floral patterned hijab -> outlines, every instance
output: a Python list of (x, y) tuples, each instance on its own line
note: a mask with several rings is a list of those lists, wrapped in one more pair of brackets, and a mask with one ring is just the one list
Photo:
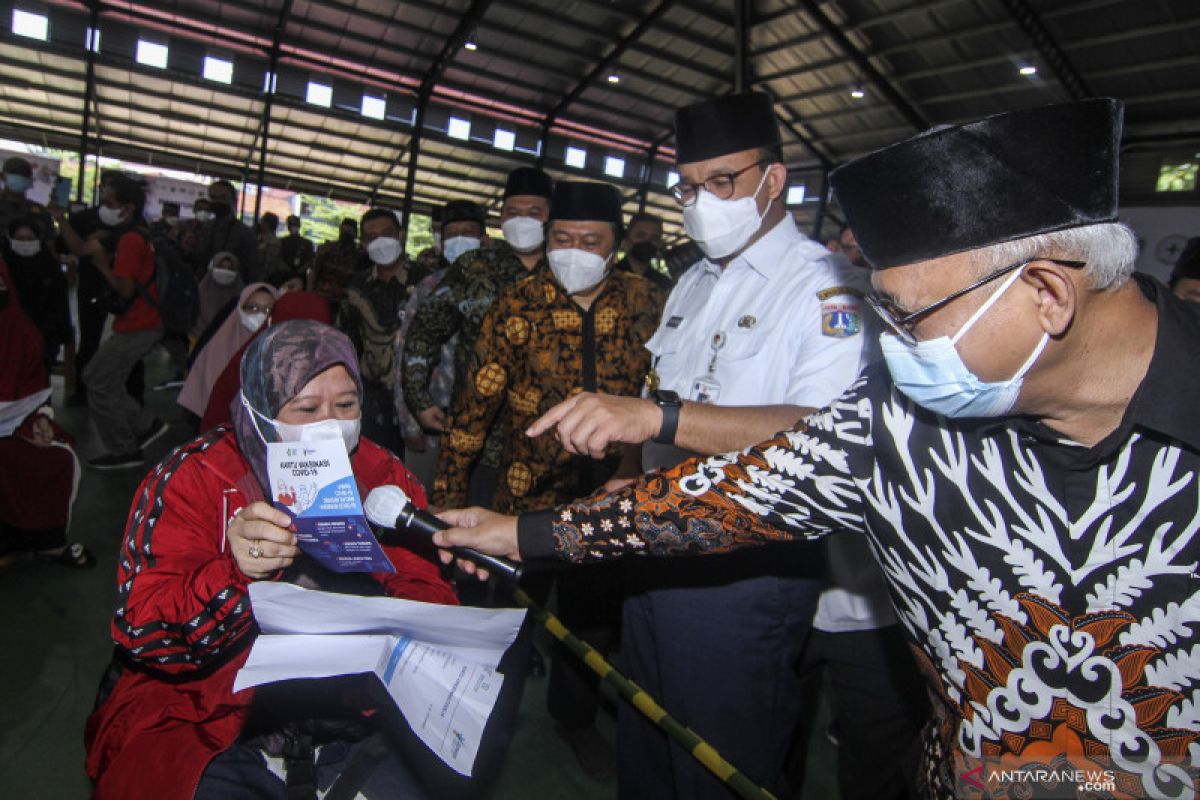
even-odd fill
[[(231, 413), (238, 445), (265, 491), (268, 486), (266, 448), (257, 430), (272, 441), (279, 441), (274, 427), (268, 422), (317, 375), (338, 364), (346, 368), (356, 385), (361, 403), (362, 385), (356, 353), (349, 338), (329, 325), (310, 320), (293, 320), (270, 326), (250, 343), (241, 361), (241, 393), (231, 400)], [(250, 411), (242, 404), (243, 397), (261, 416), (256, 430)]]

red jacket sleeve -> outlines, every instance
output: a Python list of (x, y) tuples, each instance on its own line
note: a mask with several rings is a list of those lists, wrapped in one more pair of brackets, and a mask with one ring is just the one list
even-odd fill
[(185, 674), (221, 660), (234, 645), (253, 630), (253, 618), (246, 589), (249, 580), (240, 571), (228, 548), (222, 548), (225, 522), (222, 510), (226, 505), (231, 512), (245, 504), (240, 495), (199, 463), (226, 432), (214, 431), (179, 448), (147, 475), (135, 494), (118, 560), (118, 599), (112, 628), (115, 645), (128, 657), (156, 671)]

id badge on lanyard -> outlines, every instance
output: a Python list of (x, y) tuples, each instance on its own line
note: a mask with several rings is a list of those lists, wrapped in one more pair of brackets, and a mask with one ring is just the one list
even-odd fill
[(709, 342), (712, 353), (706, 373), (699, 376), (694, 380), (690, 399), (698, 403), (715, 404), (720, 396), (721, 386), (716, 377), (716, 368), (719, 354), (726, 342), (726, 337), (723, 331), (716, 331)]

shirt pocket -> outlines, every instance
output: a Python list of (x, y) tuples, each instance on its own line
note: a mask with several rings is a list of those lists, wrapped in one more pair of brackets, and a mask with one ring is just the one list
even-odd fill
[[(741, 327), (736, 321), (725, 333), (725, 342), (719, 351), (718, 360), (726, 362), (744, 362), (757, 357), (763, 350), (771, 335), (771, 330), (760, 323), (751, 328)], [(711, 349), (711, 335), (709, 345)]]
[(647, 340), (645, 347), (651, 353), (653, 362), (661, 358), (669, 358), (678, 353), (684, 340), (684, 324), (674, 328), (662, 326)]

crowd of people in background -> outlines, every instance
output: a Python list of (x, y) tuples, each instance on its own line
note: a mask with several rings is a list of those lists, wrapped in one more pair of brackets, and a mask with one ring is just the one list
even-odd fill
[[(681, 109), (676, 132), (681, 180), (672, 190), (698, 254), (684, 273), (667, 269), (663, 219), (648, 213), (624, 214), (619, 189), (600, 182), (560, 181), (531, 166), (512, 170), (495, 210), (481, 197), (459, 197), (432, 211), (433, 246), (411, 257), (405, 250), (404, 220), (393, 208), (375, 207), (340, 222), (337, 239), (317, 244), (305, 236), (301, 218), (266, 213), (249, 225), (238, 213), (238, 188), (219, 178), (190, 207), (146, 208), (146, 189), (136, 176), (116, 171), (101, 174), (96, 207), (71, 210), (27, 201), (31, 166), (19, 157), (5, 161), (0, 226), (0, 565), (26, 554), (78, 569), (95, 565), (94, 553), (66, 536), (82, 471), (74, 438), (55, 421), (50, 375), (74, 370), (69, 406), (85, 406), (102, 448), (83, 459), (92, 470), (148, 470), (146, 448), (175, 425), (215, 448), (202, 459), (256, 467), (250, 414), (282, 413), (306, 385), (242, 360), (269, 356), (292, 337), (302, 337), (307, 358), (357, 393), (371, 465), (427, 493), (433, 510), (478, 506), (509, 514), (532, 512), (628, 485), (646, 471), (678, 465), (685, 457), (737, 451), (795, 424), (794, 408), (824, 408), (879, 359), (874, 315), (859, 300), (870, 291), (868, 264), (850, 227), (819, 243), (801, 234), (781, 200), (787, 179), (774, 112), (767, 96), (749, 92)], [(601, 651), (618, 650), (630, 675), (758, 782), (795, 792), (803, 779), (807, 679), (820, 672), (835, 697), (835, 722), (825, 734), (840, 744), (842, 797), (907, 797), (915, 784), (914, 744), (930, 713), (877, 564), (863, 538), (841, 534), (818, 550), (792, 545), (723, 558), (588, 566), (558, 576), (555, 605), (565, 623)], [(522, 670), (547, 679), (549, 713), (585, 773), (600, 780), (619, 774), (622, 797), (725, 797), (727, 788), (631, 709), (622, 709), (617, 750), (594, 727), (599, 698), (597, 678), (562, 648), (542, 655), (533, 647)], [(146, 412), (146, 357), (161, 346), (173, 371), (156, 389), (177, 392), (178, 412), (163, 419)], [(1200, 302), (1200, 238), (1192, 238), (1168, 283), (1178, 298)], [(455, 602), (451, 587), (424, 561), (429, 587), (394, 594)], [(678, 424), (683, 400), (705, 405), (714, 413)], [(552, 579), (541, 577), (526, 587), (540, 603), (551, 597)], [(615, 439), (597, 432), (606, 419), (624, 420), (628, 431)], [(243, 573), (255, 577), (254, 553), (234, 551)], [(457, 597), (468, 602), (496, 602), (460, 584)], [(282, 524), (265, 512), (247, 518)]]

